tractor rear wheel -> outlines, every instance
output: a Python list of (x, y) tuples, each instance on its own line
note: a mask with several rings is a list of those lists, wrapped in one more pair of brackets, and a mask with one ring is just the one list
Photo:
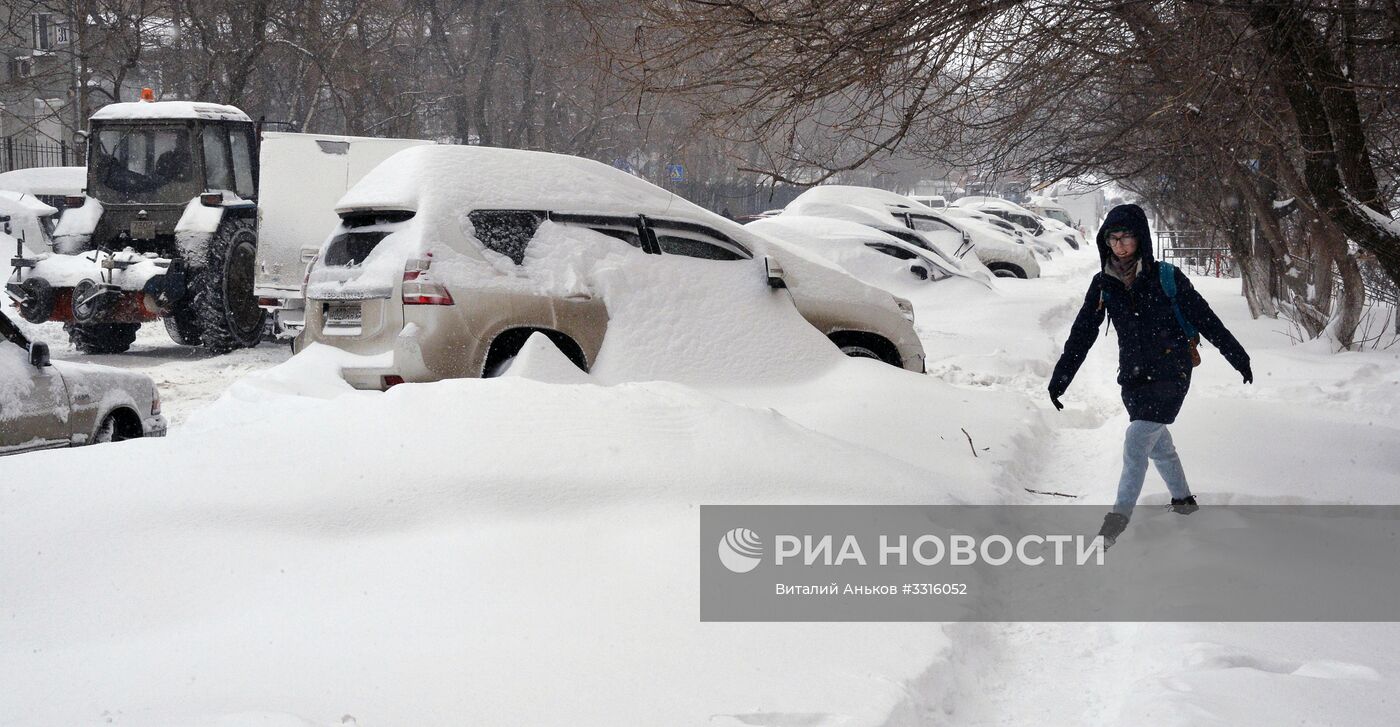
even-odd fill
[(202, 255), (197, 258), (199, 265), (191, 269), (188, 300), (184, 305), (198, 327), (198, 338), (201, 344), (214, 353), (221, 354), (237, 349), (255, 346), (260, 340), (263, 332), (265, 312), (259, 307), (253, 294), (257, 239), (253, 222), (248, 219), (235, 219), (226, 217), (209, 241)]

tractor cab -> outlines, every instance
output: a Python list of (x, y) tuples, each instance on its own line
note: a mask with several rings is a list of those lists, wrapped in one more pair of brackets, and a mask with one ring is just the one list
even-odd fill
[(190, 203), (197, 198), (210, 207), (255, 202), (257, 195), (257, 139), (254, 123), (238, 108), (211, 103), (142, 101), (107, 105), (91, 116), (88, 140), (87, 196), (101, 204), (103, 214), (90, 240), (114, 242), (116, 250), (129, 246), (139, 252), (173, 253), (176, 228)]

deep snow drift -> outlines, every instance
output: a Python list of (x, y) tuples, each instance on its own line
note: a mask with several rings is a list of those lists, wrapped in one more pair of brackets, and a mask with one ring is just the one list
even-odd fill
[[(1081, 501), (1110, 503), (1125, 416), (1113, 385), (1114, 341), (1099, 340), (1057, 414), (1044, 399), (1045, 380), (1093, 269), (1092, 250), (1047, 263), (1041, 281), (999, 281), (992, 295), (930, 285), (911, 292), (931, 373), (929, 377), (838, 356), (760, 386), (720, 377), (661, 382), (666, 349), (643, 370), (572, 371), (546, 342), (535, 340), (502, 378), (401, 386), (384, 393), (354, 392), (334, 375), (345, 355), (318, 347), (272, 369), (283, 349), (256, 349), (223, 372), (219, 358), (162, 363), (167, 409), (187, 382), (197, 392), (168, 439), (0, 458), (0, 718), (0, 725), (301, 725), (545, 724), (868, 725), (1087, 724), (1390, 724), (1400, 681), (1400, 627), (1389, 624), (709, 624), (698, 622), (697, 505), (755, 503), (1018, 503), (1059, 501), (1024, 488), (1078, 495)], [(1193, 486), (1206, 506), (1226, 501), (1396, 503), (1400, 360), (1394, 351), (1331, 355), (1320, 345), (1292, 346), (1276, 321), (1250, 321), (1235, 281), (1195, 281), (1252, 355), (1257, 384), (1249, 389), (1209, 347), (1174, 435)], [(714, 311), (661, 288), (637, 303), (723, 350), (753, 301), (728, 301), (729, 324), (716, 325)], [(1131, 528), (1123, 542), (1147, 547), (1172, 533)], [(1165, 490), (1153, 472), (1139, 510), (1165, 501)], [(223, 377), (258, 368), (197, 412)], [(138, 358), (158, 335), (143, 331)]]

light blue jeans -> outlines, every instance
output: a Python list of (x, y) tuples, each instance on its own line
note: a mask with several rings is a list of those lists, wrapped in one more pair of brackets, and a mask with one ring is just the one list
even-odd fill
[(1143, 486), (1149, 458), (1153, 461), (1174, 499), (1182, 499), (1191, 495), (1184, 472), (1166, 424), (1143, 420), (1131, 421), (1127, 428), (1124, 446), (1124, 461), (1116, 500), (1113, 511), (1130, 518)]

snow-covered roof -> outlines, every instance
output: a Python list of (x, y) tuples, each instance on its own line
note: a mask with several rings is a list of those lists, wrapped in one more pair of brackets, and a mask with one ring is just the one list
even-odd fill
[[(835, 199), (829, 200), (818, 198), (813, 199), (805, 198), (805, 194), (787, 206), (780, 217), (789, 215), (807, 217), (817, 217), (847, 222), (879, 229), (904, 229), (904, 225), (896, 221), (890, 212), (884, 209), (876, 209)], [(931, 209), (928, 214), (937, 214)]]
[(881, 212), (905, 211), (924, 214), (937, 215), (939, 210), (920, 203), (908, 197), (892, 192), (869, 187), (842, 185), (821, 185), (807, 190), (786, 207), (790, 210), (799, 211), (806, 205), (835, 203), (851, 205)]
[(424, 216), (461, 213), (475, 209), (526, 209), (570, 213), (630, 216), (640, 214), (692, 221), (721, 230), (744, 243), (752, 235), (739, 225), (644, 180), (600, 162), (568, 155), (478, 146), (448, 145), (424, 145), (402, 150), (374, 168), (341, 198), (335, 207), (338, 214), (357, 209), (413, 210)]
[(110, 104), (100, 109), (91, 116), (91, 120), (148, 120), (171, 119), (193, 119), (247, 121), (252, 121), (242, 110), (232, 106), (204, 102), (174, 101), (146, 102), (139, 101)]
[(35, 195), (75, 195), (81, 193), (86, 184), (86, 168), (79, 166), (74, 167), (40, 167), (23, 169), (0, 173), (0, 190), (4, 190)]
[(0, 189), (0, 215), (9, 215), (17, 213), (25, 213), (40, 217), (50, 216), (57, 213), (57, 209), (42, 202), (32, 195)]
[(1051, 209), (1065, 209), (1056, 198), (1051, 196), (1037, 195), (1029, 197), (1028, 204), (1032, 207), (1037, 207)]
[(904, 244), (901, 240), (871, 226), (847, 220), (788, 213), (752, 222), (746, 226), (751, 229), (795, 242), (803, 243), (813, 240), (831, 242), (863, 244), (869, 242), (881, 242), (900, 245)]
[(1002, 198), (989, 196), (966, 196), (953, 202), (952, 206), (991, 209), (998, 209), (1035, 216), (1035, 214), (1023, 206)]

